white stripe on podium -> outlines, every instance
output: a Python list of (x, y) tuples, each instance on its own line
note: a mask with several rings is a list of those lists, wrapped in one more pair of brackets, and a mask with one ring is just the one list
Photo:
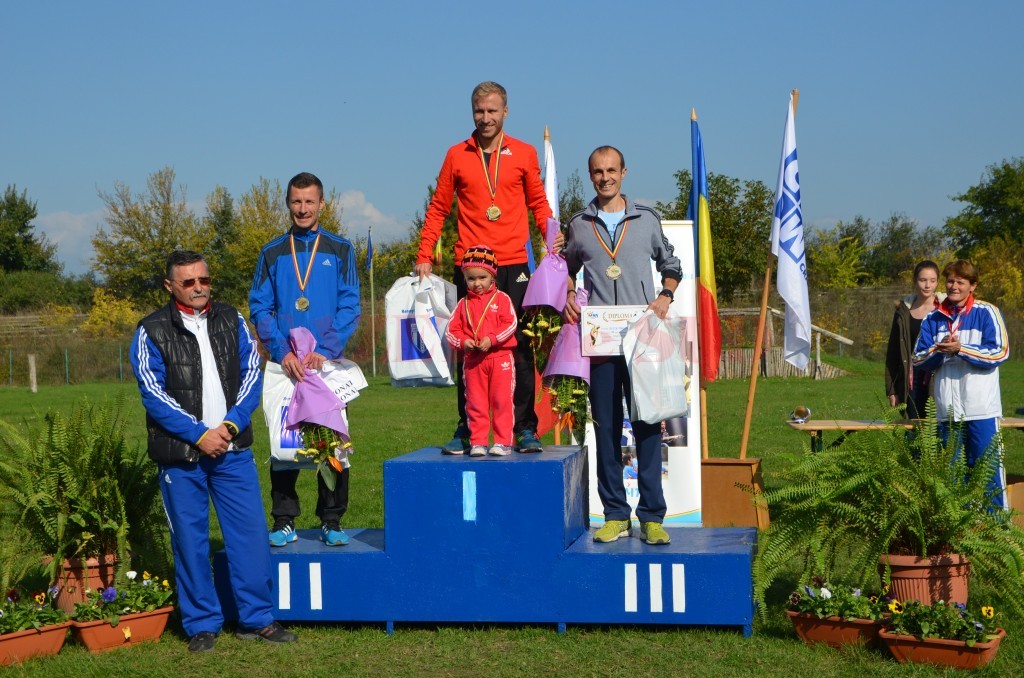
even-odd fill
[(279, 600), (278, 607), (283, 610), (290, 609), (290, 566), (288, 562), (281, 562), (278, 566), (278, 594)]
[(310, 562), (309, 567), (310, 593), (310, 610), (323, 610), (322, 591), (321, 564), (317, 562)]
[(663, 611), (662, 594), (662, 568), (660, 564), (656, 563), (649, 564), (650, 587), (650, 611), (653, 613), (659, 613)]
[(637, 612), (637, 565), (634, 563), (629, 563), (625, 565), (625, 612)]
[(684, 564), (675, 562), (672, 566), (673, 612), (684, 613), (686, 608), (685, 591), (685, 575)]

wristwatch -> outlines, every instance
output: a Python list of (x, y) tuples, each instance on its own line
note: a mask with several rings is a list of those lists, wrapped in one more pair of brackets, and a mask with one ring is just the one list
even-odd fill
[(659, 296), (664, 296), (669, 298), (670, 302), (674, 301), (674, 293), (670, 290), (665, 288), (660, 291)]

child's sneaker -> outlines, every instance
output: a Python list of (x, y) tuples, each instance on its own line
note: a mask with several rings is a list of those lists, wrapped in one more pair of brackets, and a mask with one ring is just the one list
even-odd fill
[(488, 454), (495, 456), (508, 456), (511, 451), (511, 447), (509, 446), (499, 444), (495, 444), (489, 449)]
[(474, 457), (481, 457), (485, 456), (487, 452), (487, 447), (480, 445), (472, 446), (469, 452), (469, 456)]

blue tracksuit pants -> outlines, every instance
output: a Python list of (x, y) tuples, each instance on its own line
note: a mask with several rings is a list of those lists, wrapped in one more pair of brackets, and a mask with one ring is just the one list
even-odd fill
[[(995, 460), (995, 468), (988, 487), (992, 500), (990, 509), (1008, 509), (1006, 490), (1005, 469), (1002, 459), (1002, 446), (998, 418), (989, 419), (971, 420), (958, 423), (953, 426), (954, 442), (957, 450), (965, 452), (967, 466), (973, 469), (990, 445), (995, 444), (998, 455)], [(949, 422), (939, 422), (938, 431), (941, 440), (947, 443), (950, 432)]]
[(185, 633), (190, 637), (202, 631), (220, 632), (224, 619), (214, 584), (210, 556), (209, 533), (209, 505), (212, 498), (225, 543), (231, 589), (238, 610), (240, 628), (259, 629), (273, 622), (272, 580), (267, 528), (255, 460), (250, 450), (229, 452), (216, 458), (203, 456), (198, 462), (160, 466), (161, 493), (170, 528), (179, 606)]

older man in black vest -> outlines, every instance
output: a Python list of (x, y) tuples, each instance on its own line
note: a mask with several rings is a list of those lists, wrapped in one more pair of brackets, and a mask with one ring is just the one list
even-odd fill
[(131, 360), (147, 414), (148, 454), (159, 466), (160, 487), (171, 533), (179, 607), (190, 652), (212, 650), (224, 619), (212, 578), (209, 539), (209, 504), (212, 499), (224, 537), (232, 589), (240, 620), (236, 637), (276, 643), (294, 642), (298, 637), (274, 621), (270, 563), (263, 506), (254, 458), (249, 448), (253, 439), (250, 419), (259, 402), (262, 378), (256, 343), (241, 315), (233, 307), (210, 300), (210, 275), (202, 255), (191, 251), (175, 251), (169, 257), (164, 285), (172, 297), (169, 303), (140, 321), (131, 348)]

